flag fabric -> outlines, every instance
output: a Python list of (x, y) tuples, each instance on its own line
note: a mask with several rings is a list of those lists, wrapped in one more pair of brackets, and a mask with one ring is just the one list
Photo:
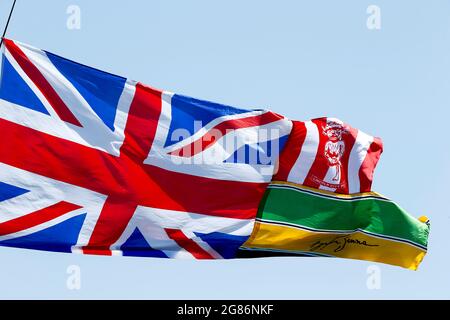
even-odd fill
[(240, 249), (239, 257), (260, 257), (289, 255), (339, 257), (374, 261), (395, 265), (416, 270), (426, 253), (429, 229), (429, 223), (426, 217), (415, 219), (392, 201), (371, 190), (374, 171), (383, 149), (382, 140), (356, 129), (336, 118), (319, 118), (307, 122), (293, 121), (293, 129), (279, 158), (279, 168), (267, 190), (260, 206), (254, 229), (250, 238)]
[(284, 149), (280, 156), (278, 172), (273, 179), (277, 181), (286, 181), (311, 187), (343, 194), (349, 194), (370, 191), (375, 168), (383, 149), (381, 139), (369, 135), (344, 123), (340, 119), (330, 118), (320, 118), (305, 122), (293, 121), (292, 131)]
[(358, 259), (380, 262), (416, 270), (426, 253), (429, 230), (429, 223), (426, 217), (415, 219), (393, 202), (377, 193), (369, 192), (349, 195), (339, 194), (282, 181), (274, 181), (268, 188), (260, 207), (253, 233), (242, 249), (242, 256), (294, 255), (336, 257)]
[(305, 122), (293, 121), (270, 111), (258, 109), (248, 110), (197, 99), (153, 88), (141, 83), (89, 67), (16, 41), (4, 39), (0, 83), (0, 246), (86, 254), (205, 259), (279, 255), (330, 256), (376, 261), (416, 269), (426, 252), (429, 224), (426, 218), (414, 219), (396, 204), (371, 190), (374, 171), (383, 149), (381, 140), (352, 127), (336, 118), (320, 118)]
[(232, 258), (251, 233), (258, 206), (274, 170), (274, 160), (291, 130), (292, 122), (279, 115), (266, 110), (247, 110), (196, 99), (161, 90), (83, 65), (15, 41), (4, 39), (0, 89), (0, 246), (91, 254), (205, 259)]

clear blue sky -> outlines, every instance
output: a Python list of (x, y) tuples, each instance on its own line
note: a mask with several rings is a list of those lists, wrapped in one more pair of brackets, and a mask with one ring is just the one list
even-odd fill
[[(151, 298), (170, 299), (257, 298), (261, 299), (356, 298), (450, 298), (450, 210), (448, 193), (450, 177), (450, 149), (448, 123), (450, 119), (450, 4), (447, 0), (424, 1), (401, 0), (305, 1), (229, 0), (225, 1), (189, 0), (140, 1), (74, 0), (19, 0), (7, 36), (77, 61), (178, 93), (243, 107), (269, 108), (293, 119), (304, 120), (324, 115), (337, 117), (384, 140), (385, 150), (375, 176), (374, 189), (393, 199), (415, 216), (428, 215), (432, 222), (428, 254), (418, 272), (377, 264), (381, 270), (381, 290), (368, 290), (366, 286), (368, 262), (339, 259), (313, 258), (278, 258), (225, 261), (195, 261), (70, 255), (0, 247), (0, 298), (117, 298), (128, 299)], [(66, 289), (67, 266), (75, 264), (81, 267), (81, 291)], [(366, 27), (367, 7), (372, 4), (381, 7), (381, 30), (370, 30)], [(67, 5), (79, 5), (81, 12), (81, 30), (66, 29)], [(11, 0), (0, 0), (0, 21), (5, 21)]]

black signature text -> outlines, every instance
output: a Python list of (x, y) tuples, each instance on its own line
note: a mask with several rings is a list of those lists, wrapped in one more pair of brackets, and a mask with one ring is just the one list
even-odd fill
[(352, 238), (348, 235), (344, 235), (342, 236), (338, 236), (329, 241), (325, 241), (319, 240), (313, 243), (310, 248), (310, 251), (320, 251), (325, 249), (334, 247), (334, 252), (340, 252), (346, 248), (347, 244), (351, 245), (355, 245), (371, 247), (375, 247), (380, 245), (374, 244), (369, 244), (366, 240), (362, 240), (354, 238)]

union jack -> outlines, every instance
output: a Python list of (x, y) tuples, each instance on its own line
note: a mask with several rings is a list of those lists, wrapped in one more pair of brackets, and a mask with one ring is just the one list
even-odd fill
[[(2, 72), (0, 89), (0, 245), (45, 250), (90, 254), (209, 259), (234, 257), (239, 246), (246, 241), (251, 232), (259, 203), (274, 171), (274, 162), (262, 163), (259, 158), (276, 154), (275, 142), (281, 149), (293, 123), (280, 115), (264, 110), (245, 110), (158, 90), (137, 82), (80, 64), (16, 41), (5, 39), (2, 60)], [(236, 156), (240, 153), (245, 155), (253, 150), (259, 151), (257, 161)], [(260, 129), (271, 130), (271, 135), (258, 135)], [(225, 143), (227, 136), (236, 142), (230, 146)], [(179, 128), (190, 134), (178, 135)], [(200, 160), (213, 159), (211, 164)]]

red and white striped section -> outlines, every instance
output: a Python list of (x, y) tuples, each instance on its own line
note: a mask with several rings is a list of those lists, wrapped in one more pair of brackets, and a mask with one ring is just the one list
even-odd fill
[(279, 169), (273, 180), (280, 181), (286, 181), (343, 194), (350, 194), (370, 191), (374, 171), (383, 149), (382, 141), (348, 125), (337, 119), (324, 117), (305, 122), (293, 121), (293, 126), (291, 134), (279, 159)]

